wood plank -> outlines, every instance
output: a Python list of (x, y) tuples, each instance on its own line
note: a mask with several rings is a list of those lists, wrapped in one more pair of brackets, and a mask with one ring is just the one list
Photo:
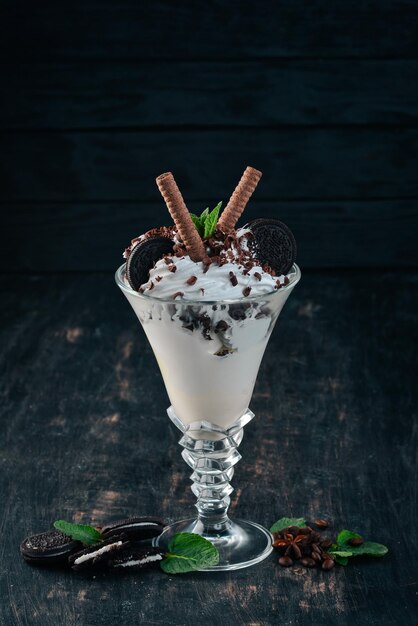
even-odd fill
[(216, 197), (228, 199), (245, 166), (250, 163), (265, 172), (256, 194), (255, 199), (359, 199), (394, 197), (405, 198), (418, 196), (418, 180), (416, 174), (416, 163), (418, 156), (418, 129), (343, 128), (287, 129), (249, 129), (194, 131), (179, 130), (123, 132), (61, 132), (3, 133), (2, 138), (7, 148), (0, 155), (0, 180), (4, 201), (116, 200), (157, 199), (159, 195), (155, 185), (155, 176), (164, 171), (173, 170), (187, 201)]
[(276, 57), (395, 56), (393, 57), (417, 56), (418, 12), (416, 0), (368, 0), (364, 2), (329, 2), (322, 0), (275, 3), (265, 0), (255, 3), (248, 0), (235, 0), (229, 3), (209, 2), (204, 7), (196, 0), (178, 1), (175, 6), (168, 0), (160, 0), (150, 3), (139, 3), (135, 0), (125, 0), (115, 3), (110, 0), (90, 0), (83, 2), (53, 2), (49, 0), (29, 8), (18, 2), (9, 3), (3, 15), (3, 23), (7, 24), (0, 43), (1, 53), (9, 58), (46, 60), (56, 59), (117, 58), (143, 59), (168, 58), (209, 58)]
[[(121, 254), (131, 238), (157, 225), (170, 224), (170, 219), (162, 201), (146, 202), (139, 201), (130, 203), (99, 203), (21, 204), (1, 207), (4, 213), (2, 220), (4, 242), (0, 249), (0, 265), (3, 271), (21, 272), (100, 271), (112, 273), (122, 261)], [(390, 267), (395, 268), (418, 266), (418, 253), (416, 243), (418, 224), (417, 200), (344, 201), (304, 201), (265, 201), (253, 200), (240, 222), (258, 217), (278, 217), (292, 228), (298, 242), (298, 263), (304, 268)], [(201, 203), (193, 203), (189, 209), (198, 212), (204, 207)], [(209, 203), (213, 207), (217, 199), (212, 199)]]
[(185, 126), (237, 126), (367, 124), (418, 124), (418, 90), (417, 85), (418, 61), (402, 61), (325, 60), (315, 61), (275, 60), (239, 62), (159, 62), (151, 64), (146, 61), (135, 63), (118, 62), (98, 63), (25, 63), (0, 66), (2, 79), (12, 97), (4, 97), (0, 103), (0, 129), (44, 128), (49, 129), (103, 128)]
[(415, 370), (418, 329), (418, 275), (379, 272), (320, 273), (305, 275), (286, 305), (263, 362), (252, 405), (257, 417), (247, 428), (240, 450), (243, 456), (234, 476), (233, 514), (268, 525), (284, 514), (329, 517), (336, 528), (349, 527), (390, 546), (389, 556), (322, 573), (299, 568), (281, 569), (273, 555), (262, 564), (239, 572), (168, 577), (159, 571), (120, 576), (97, 573), (94, 577), (28, 566), (18, 556), (19, 541), (30, 533), (47, 529), (56, 517), (96, 523), (136, 512), (162, 514), (172, 521), (194, 513), (188, 468), (180, 457), (179, 434), (164, 415), (167, 399), (155, 361), (129, 306), (108, 276), (26, 277), (24, 294), (15, 277), (0, 277), (0, 393), (2, 398), (0, 452), (1, 531), (6, 540), (0, 542), (0, 624), (25, 626), (144, 624), (195, 624), (197, 612), (202, 626), (240, 624), (270, 626), (278, 621), (285, 626), (318, 624), (346, 626), (413, 624), (416, 613), (416, 561), (410, 534), (416, 519), (416, 421), (417, 391)]

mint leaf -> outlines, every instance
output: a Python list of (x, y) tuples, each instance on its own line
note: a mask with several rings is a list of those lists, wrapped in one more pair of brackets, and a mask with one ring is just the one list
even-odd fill
[(101, 541), (102, 541), (102, 537), (101, 533), (91, 526), (72, 523), (62, 520), (58, 520), (53, 523), (55, 528), (59, 530), (76, 541), (79, 541), (86, 545), (92, 545)]
[[(347, 530), (343, 530), (338, 533), (338, 535), (336, 541), (337, 545), (343, 545), (347, 544), (348, 540), (349, 540), (353, 538), (362, 538), (361, 535), (352, 531)], [(351, 545), (349, 549), (351, 550)]]
[(332, 555), (337, 556), (344, 558), (351, 557), (353, 553), (351, 551), (345, 550), (340, 550), (337, 548), (335, 549), (328, 550), (328, 553)]
[(204, 229), (204, 238), (208, 238), (212, 236), (216, 230), (218, 219), (220, 209), (222, 205), (222, 202), (219, 202), (216, 206), (210, 213), (205, 216)]
[(274, 523), (270, 530), (271, 533), (280, 531), (289, 526), (294, 526), (301, 527), (306, 526), (306, 520), (303, 518), (293, 518), (283, 517)]
[(348, 557), (342, 557), (338, 555), (335, 555), (335, 562), (339, 564), (339, 565), (346, 566), (348, 563)]
[(330, 552), (335, 555), (335, 550), (346, 550), (350, 552), (350, 557), (361, 556), (365, 556), (380, 557), (388, 553), (388, 548), (382, 544), (367, 541), (358, 546), (352, 546), (347, 542), (351, 539), (356, 538), (361, 538), (361, 535), (352, 531), (346, 530), (341, 530), (337, 537), (337, 544)]
[(388, 548), (382, 544), (366, 541), (362, 545), (358, 546), (349, 546), (352, 553), (352, 557), (360, 556), (364, 556), (381, 557), (388, 553)]
[(191, 214), (191, 218), (200, 236), (203, 237), (204, 231), (204, 226), (201, 222), (201, 218), (196, 215), (192, 213)]
[(191, 218), (199, 234), (203, 238), (207, 238), (212, 236), (216, 230), (219, 214), (222, 204), (220, 201), (210, 213), (208, 207), (202, 212), (200, 216), (191, 213)]
[(165, 573), (172, 574), (184, 573), (218, 564), (219, 558), (219, 553), (216, 547), (206, 539), (198, 535), (191, 533), (178, 533), (173, 536), (168, 546), (168, 550), (163, 561), (161, 561), (160, 566)]

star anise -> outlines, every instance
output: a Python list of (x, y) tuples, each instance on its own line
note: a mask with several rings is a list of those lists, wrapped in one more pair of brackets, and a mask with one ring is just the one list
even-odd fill
[(285, 556), (293, 557), (296, 560), (300, 559), (302, 555), (301, 546), (304, 542), (305, 544), (307, 539), (306, 535), (302, 534), (293, 535), (293, 534), (289, 532), (280, 533), (278, 537), (274, 539), (273, 546), (282, 550)]

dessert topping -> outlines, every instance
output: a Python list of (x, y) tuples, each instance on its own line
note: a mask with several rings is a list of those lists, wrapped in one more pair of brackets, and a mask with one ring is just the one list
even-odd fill
[(243, 212), (259, 181), (262, 175), (262, 173), (254, 168), (247, 166), (239, 182), (232, 195), (219, 220), (218, 225), (219, 229), (226, 234), (233, 230), (239, 218)]
[(194, 262), (202, 261), (206, 255), (203, 242), (193, 223), (191, 216), (186, 206), (181, 193), (177, 185), (171, 172), (167, 172), (157, 177), (156, 182), (176, 226), (181, 239), (189, 255)]
[(126, 265), (126, 275), (130, 285), (134, 290), (138, 290), (142, 285), (148, 281), (149, 275), (149, 271), (153, 268), (155, 264), (164, 254), (168, 254), (172, 252), (174, 244), (172, 240), (165, 237), (154, 237), (146, 238), (135, 246), (129, 256)]
[(254, 235), (254, 253), (256, 257), (261, 263), (266, 264), (270, 267), (278, 274), (287, 274), (290, 270), (296, 258), (296, 242), (293, 234), (287, 226), (278, 220), (259, 218), (249, 223), (248, 227)]

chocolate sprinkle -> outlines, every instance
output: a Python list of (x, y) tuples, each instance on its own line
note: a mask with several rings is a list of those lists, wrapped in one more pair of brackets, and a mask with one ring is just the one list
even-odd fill
[(230, 281), (233, 286), (236, 286), (238, 283), (238, 281), (234, 272), (230, 271), (229, 274)]
[(228, 323), (224, 320), (220, 320), (216, 325), (215, 328), (215, 332), (222, 332), (226, 331), (229, 327)]
[(173, 294), (172, 298), (175, 299), (178, 297), (182, 297), (184, 294), (184, 292), (178, 291), (177, 292)]
[(196, 283), (197, 279), (197, 277), (195, 276), (191, 276), (187, 279), (186, 283), (191, 286), (192, 286)]
[(252, 287), (248, 286), (243, 289), (243, 295), (246, 297), (250, 295)]

